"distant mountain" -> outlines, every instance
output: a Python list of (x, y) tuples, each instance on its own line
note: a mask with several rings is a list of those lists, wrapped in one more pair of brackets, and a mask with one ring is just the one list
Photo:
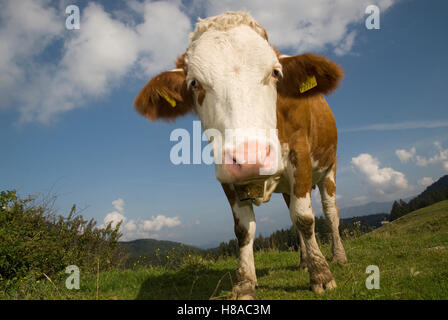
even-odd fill
[(355, 222), (360, 221), (361, 225), (365, 225), (370, 227), (377, 228), (381, 227), (383, 223), (381, 222), (390, 220), (389, 219), (389, 214), (387, 213), (377, 213), (379, 214), (374, 214), (362, 216), (356, 216), (354, 217), (341, 219), (342, 221), (347, 223), (352, 224)]
[(215, 240), (199, 245), (198, 244), (198, 248), (204, 250), (212, 250), (218, 247), (220, 243), (220, 241), (219, 240)]
[(419, 195), (415, 198), (411, 200), (411, 202), (415, 199), (419, 198), (423, 198), (428, 196), (435, 197), (446, 197), (448, 194), (448, 175), (444, 175), (440, 179), (429, 186)]
[(119, 245), (126, 256), (126, 266), (133, 266), (134, 264), (143, 265), (147, 264), (156, 265), (164, 265), (168, 262), (174, 261), (176, 263), (189, 254), (202, 252), (201, 249), (181, 243), (177, 242), (152, 239), (140, 239), (126, 242), (119, 242)]
[(356, 217), (381, 213), (389, 213), (392, 207), (393, 201), (388, 202), (370, 202), (366, 204), (358, 206), (348, 207), (339, 209), (341, 219), (347, 218)]

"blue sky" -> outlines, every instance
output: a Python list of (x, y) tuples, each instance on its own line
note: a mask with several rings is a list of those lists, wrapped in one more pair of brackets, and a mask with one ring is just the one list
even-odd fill
[[(169, 140), (171, 131), (179, 127), (192, 131), (194, 116), (188, 116), (171, 123), (151, 123), (137, 114), (132, 107), (135, 96), (151, 76), (171, 67), (175, 57), (183, 52), (196, 19), (228, 10), (248, 9), (266, 29), (271, 40), (283, 53), (292, 55), (309, 51), (327, 56), (345, 68), (345, 77), (339, 89), (327, 98), (336, 118), (339, 134), (337, 183), (340, 207), (354, 206), (371, 201), (387, 201), (418, 194), (429, 184), (448, 172), (448, 107), (445, 94), (448, 44), (446, 40), (448, 4), (444, 1), (397, 1), (389, 0), (367, 1), (295, 1), (269, 4), (251, 1), (227, 1), (211, 4), (204, 1), (137, 2), (37, 1), (0, 1), (0, 135), (2, 143), (0, 161), (0, 190), (17, 189), (20, 194), (58, 194), (56, 206), (61, 214), (67, 214), (72, 204), (85, 209), (82, 214), (103, 224), (106, 217), (125, 216), (127, 224), (126, 238), (152, 237), (206, 246), (233, 239), (233, 221), (227, 201), (214, 175), (214, 167), (205, 165), (173, 165), (169, 160), (170, 149), (175, 143)], [(290, 225), (289, 214), (280, 196), (276, 194), (270, 202), (256, 209), (257, 231), (265, 235)], [(69, 3), (78, 4), (81, 14), (81, 29), (65, 30), (65, 8)], [(380, 30), (368, 30), (363, 23), (368, 15), (363, 12), (369, 3), (380, 6)], [(315, 193), (314, 209), (319, 214), (318, 197)]]

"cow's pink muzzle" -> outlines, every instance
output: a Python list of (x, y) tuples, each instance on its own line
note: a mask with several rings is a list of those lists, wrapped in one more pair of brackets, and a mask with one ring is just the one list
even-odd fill
[(272, 144), (254, 141), (252, 142), (248, 142), (242, 143), (232, 150), (226, 150), (224, 153), (224, 165), (229, 175), (233, 178), (234, 182), (244, 182), (250, 180), (257, 179), (272, 174), (276, 161), (275, 162), (276, 151)]

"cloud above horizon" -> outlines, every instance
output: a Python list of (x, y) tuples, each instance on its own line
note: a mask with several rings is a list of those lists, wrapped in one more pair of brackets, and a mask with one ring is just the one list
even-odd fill
[(301, 0), (292, 1), (284, 0), (275, 1), (239, 0), (225, 0), (211, 3), (205, 2), (205, 12), (206, 16), (216, 15), (226, 11), (248, 10), (259, 23), (267, 30), (270, 42), (282, 50), (294, 50), (300, 53), (307, 51), (320, 51), (328, 48), (338, 55), (344, 55), (350, 52), (355, 41), (357, 32), (352, 27), (356, 24), (364, 25), (364, 21), (368, 15), (364, 14), (368, 5), (377, 5), (382, 13), (386, 12), (398, 0), (317, 0), (313, 1)]
[(431, 177), (425, 177), (421, 178), (418, 182), (419, 185), (423, 187), (426, 187), (434, 183), (435, 182), (433, 178)]
[(418, 166), (423, 167), (427, 167), (428, 165), (441, 164), (444, 170), (448, 173), (448, 148), (444, 149), (439, 141), (435, 141), (433, 144), (437, 151), (435, 155), (428, 157), (417, 154), (415, 146), (408, 151), (405, 149), (399, 149), (395, 151), (395, 152), (401, 163), (406, 163), (412, 160)]
[(92, 2), (82, 9), (80, 30), (65, 30), (64, 1), (59, 1), (59, 6), (47, 0), (24, 0), (20, 1), (8, 1), (0, 5), (0, 40), (2, 44), (0, 51), (0, 108), (15, 107), (19, 114), (19, 123), (37, 122), (50, 123), (60, 115), (74, 109), (79, 108), (108, 95), (128, 78), (148, 77), (163, 70), (171, 68), (176, 57), (184, 51), (192, 28), (191, 21), (197, 20), (194, 8), (208, 15), (216, 15), (225, 11), (247, 9), (265, 27), (273, 44), (282, 50), (293, 50), (297, 52), (331, 50), (340, 55), (349, 54), (357, 38), (353, 25), (362, 24), (366, 16), (364, 12), (367, 5), (375, 4), (384, 12), (398, 1), (394, 0), (353, 1), (321, 0), (312, 2), (298, 1), (262, 2), (251, 0), (240, 1), (232, 0), (209, 3), (202, 0), (193, 0), (190, 7), (184, 7), (180, 1), (130, 1), (118, 11), (109, 12), (107, 8)]
[(115, 209), (115, 210), (107, 214), (104, 219), (103, 224), (98, 227), (105, 228), (109, 223), (113, 229), (121, 222), (120, 229), (122, 236), (119, 240), (128, 241), (136, 239), (153, 238), (159, 238), (159, 234), (155, 233), (160, 231), (165, 228), (172, 228), (180, 226), (182, 221), (177, 217), (167, 217), (163, 215), (152, 216), (150, 220), (139, 219), (127, 219), (125, 215), (125, 202), (121, 197), (111, 202)]
[(430, 157), (429, 158), (418, 155), (416, 155), (416, 163), (418, 166), (425, 167), (432, 164), (437, 164), (441, 163), (443, 166), (444, 170), (448, 172), (448, 148), (444, 149), (438, 141), (435, 141), (434, 144), (437, 150), (437, 152), (434, 156)]
[(359, 174), (373, 193), (386, 198), (395, 198), (397, 194), (408, 191), (409, 187), (408, 182), (404, 174), (389, 167), (380, 168), (380, 161), (367, 153), (364, 153), (352, 158), (351, 163), (353, 169), (355, 173)]
[(404, 149), (399, 149), (395, 151), (396, 154), (400, 161), (400, 162), (405, 163), (406, 163), (415, 156), (416, 152), (416, 151), (415, 147), (413, 147), (408, 151)]
[[(81, 11), (80, 30), (64, 30), (65, 20), (46, 0), (28, 0), (23, 2), (13, 1), (5, 3), (6, 10), (1, 11), (1, 18), (5, 21), (0, 30), (0, 38), (2, 42), (2, 57), (0, 61), (0, 90), (2, 94), (0, 105), (4, 107), (12, 103), (16, 105), (20, 115), (19, 123), (36, 121), (49, 124), (59, 114), (78, 108), (98, 98), (106, 96), (127, 77), (147, 77), (163, 69), (171, 67), (176, 57), (185, 47), (191, 27), (189, 18), (181, 12), (178, 4), (171, 2), (148, 2), (143, 3), (131, 2), (127, 9), (129, 14), (109, 13), (99, 4), (91, 2)], [(56, 40), (60, 41), (61, 56), (44, 62), (40, 59), (40, 54), (54, 44)], [(36, 31), (33, 23), (22, 23), (15, 15), (24, 19), (39, 21)], [(36, 13), (30, 18), (21, 16), (21, 11)], [(25, 90), (11, 90), (19, 86)], [(141, 23), (136, 23), (135, 19), (142, 19)]]

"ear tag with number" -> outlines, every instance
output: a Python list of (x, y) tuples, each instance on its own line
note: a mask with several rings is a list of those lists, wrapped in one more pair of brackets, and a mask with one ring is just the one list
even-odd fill
[(301, 93), (303, 93), (317, 86), (317, 81), (315, 76), (314, 75), (312, 76), (307, 78), (307, 80), (299, 85), (300, 94)]

